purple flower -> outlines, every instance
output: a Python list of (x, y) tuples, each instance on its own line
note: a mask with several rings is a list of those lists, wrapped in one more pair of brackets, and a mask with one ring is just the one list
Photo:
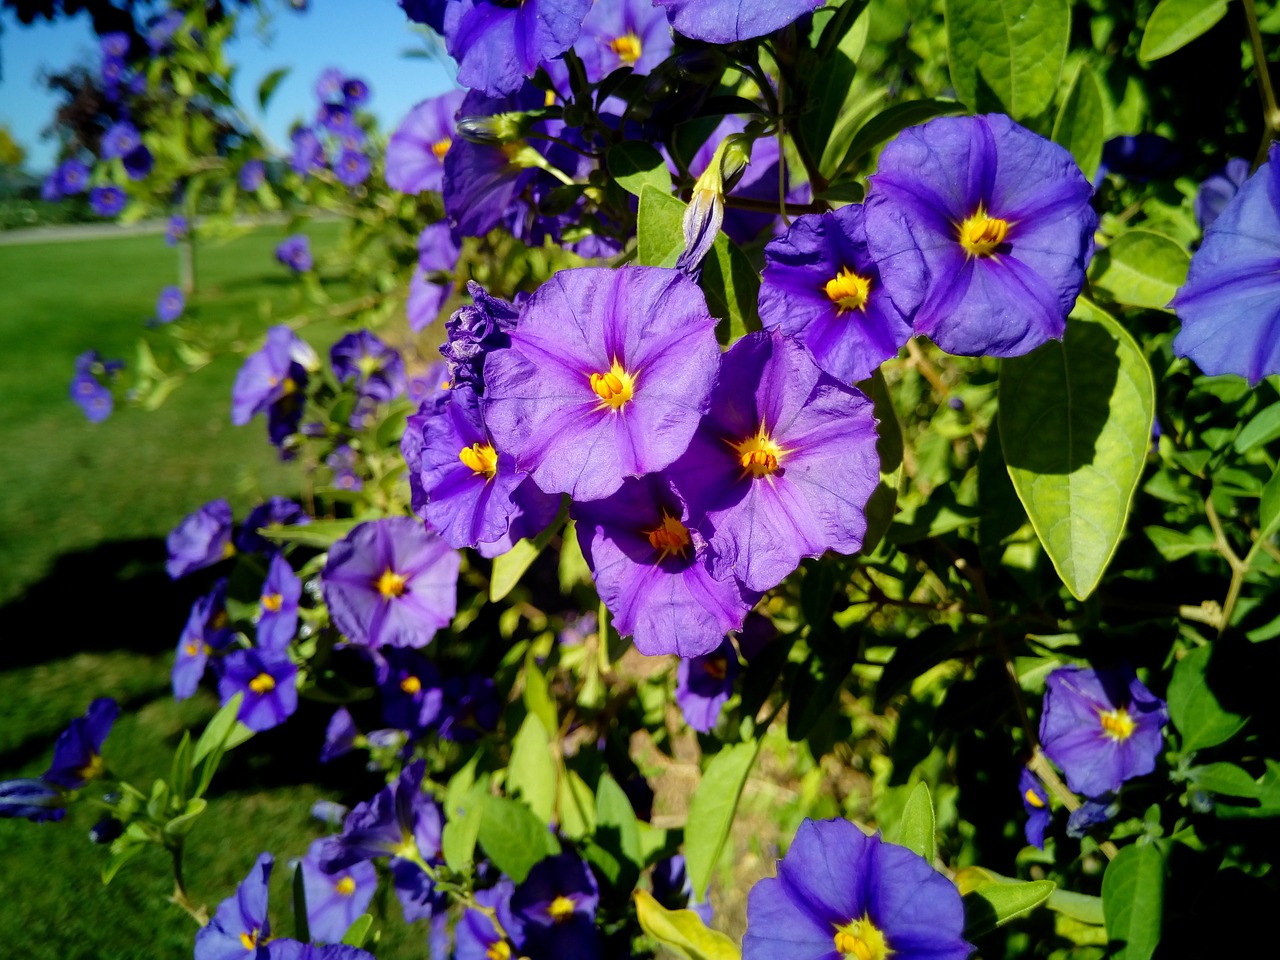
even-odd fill
[(371, 165), (367, 156), (358, 150), (344, 149), (334, 165), (334, 175), (341, 183), (350, 188), (355, 188), (364, 182), (369, 176), (371, 169)]
[(128, 120), (121, 120), (110, 127), (102, 136), (100, 148), (103, 159), (112, 159), (123, 158), (140, 146), (142, 142), (136, 126)]
[(126, 173), (130, 180), (136, 181), (144, 179), (151, 171), (154, 165), (154, 159), (148, 148), (144, 146), (138, 146), (122, 158), (122, 163)]
[(262, 853), (249, 873), (237, 888), (235, 895), (223, 901), (208, 924), (196, 932), (194, 960), (281, 960), (292, 959), (295, 942), (271, 939), (271, 929), (267, 911), (269, 879), (275, 859), (268, 853)]
[(525, 940), (523, 922), (512, 913), (510, 903), (515, 887), (510, 879), (502, 878), (493, 888), (476, 892), (475, 899), (480, 907), (493, 911), (505, 937), (498, 931), (490, 914), (474, 908), (467, 908), (455, 930), (456, 960), (491, 960), (495, 957), (510, 956), (518, 956)]
[(573, 47), (583, 60), (589, 82), (598, 82), (618, 68), (628, 67), (638, 74), (648, 74), (671, 53), (673, 43), (667, 21), (662, 11), (647, 0), (610, 0), (594, 3), (583, 21), (581, 34)]
[(308, 236), (301, 234), (295, 234), (287, 238), (278, 245), (275, 252), (275, 256), (278, 261), (291, 269), (296, 273), (302, 273), (312, 269), (313, 263)]
[(156, 318), (163, 323), (169, 323), (181, 316), (185, 306), (185, 298), (180, 287), (170, 285), (163, 288), (157, 300), (156, 307)]
[(519, 312), (515, 305), (489, 294), (475, 281), (468, 281), (467, 292), (473, 299), (473, 304), (456, 310), (446, 323), (446, 343), (439, 348), (448, 365), (452, 386), (467, 386), (479, 394), (484, 394), (484, 360), (491, 352), (510, 346), (510, 333), (515, 327)]
[(540, 63), (561, 56), (578, 38), (585, 17), (591, 8), (591, 0), (527, 0), (514, 6), (483, 0), (456, 0), (446, 9), (443, 23), (447, 50), (458, 63), (458, 83), (493, 97), (513, 93), (535, 73)]
[(455, 742), (473, 742), (484, 732), (490, 732), (496, 728), (503, 704), (499, 697), (493, 679), (487, 676), (474, 674), (464, 677), (447, 677), (444, 684), (444, 702), (439, 723), (439, 733), (443, 739)]
[(195, 601), (179, 639), (171, 679), (175, 699), (182, 700), (193, 695), (203, 677), (211, 653), (229, 646), (235, 632), (229, 628), (225, 603), (228, 580), (221, 578), (209, 593)]
[(184, 239), (188, 236), (189, 226), (187, 218), (180, 214), (175, 214), (170, 217), (165, 236), (165, 243), (169, 246), (176, 246), (179, 241)]
[(282, 653), (267, 650), (250, 649), (232, 651), (223, 659), (223, 673), (218, 684), (220, 698), (224, 704), (237, 693), (242, 693), (244, 697), (237, 716), (238, 720), (254, 731), (263, 731), (279, 725), (296, 711), (298, 700), (296, 683), (297, 669)]
[(343, 86), (345, 79), (343, 72), (338, 67), (327, 67), (319, 74), (314, 87), (314, 92), (317, 99), (322, 103), (331, 103), (343, 100)]
[(42, 200), (46, 202), (56, 202), (62, 199), (62, 195), (59, 180), (58, 173), (56, 170), (52, 172), (42, 181), (40, 195)]
[(1109, 793), (1098, 799), (1087, 799), (1075, 810), (1070, 813), (1066, 827), (1067, 836), (1074, 839), (1082, 839), (1092, 827), (1100, 825), (1115, 817), (1119, 812), (1120, 806)]
[(745, 617), (760, 595), (749, 592), (734, 580), (716, 580), (708, 569), (706, 544), (689, 515), (661, 474), (626, 481), (614, 495), (601, 500), (574, 503), (571, 507), (583, 553), (592, 572), (599, 595), (613, 615), (613, 625), (622, 636), (632, 635), (638, 651), (647, 655), (676, 653), (683, 657), (699, 656), (717, 648), (727, 632), (741, 628)]
[(553, 932), (575, 926), (590, 932), (585, 938), (581, 933), (571, 939), (575, 947), (586, 948), (584, 952), (566, 951), (560, 955), (579, 957), (598, 955), (599, 944), (593, 921), (599, 904), (599, 888), (589, 865), (574, 854), (565, 853), (543, 859), (533, 866), (525, 880), (516, 889), (511, 898), (510, 909), (523, 926), (527, 948), (532, 948), (545, 956), (551, 952), (537, 947), (555, 941)]
[(325, 461), (326, 466), (330, 469), (333, 475), (333, 485), (341, 490), (356, 491), (363, 489), (363, 478), (355, 471), (358, 462), (356, 453), (350, 445), (344, 444), (335, 448)]
[(403, 193), (414, 194), (430, 190), (440, 191), (443, 183), (445, 158), (451, 147), (454, 136), (454, 118), (466, 94), (459, 89), (418, 103), (401, 122), (390, 138), (386, 149), (385, 176), (388, 186)]
[(418, 267), (412, 275), (406, 309), (410, 327), (416, 333), (435, 320), (453, 288), (452, 278), (444, 278), (442, 283), (432, 277), (454, 272), (461, 249), (447, 222), (439, 221), (424, 228), (418, 239)]
[(676, 700), (688, 725), (697, 732), (708, 733), (715, 727), (722, 709), (732, 694), (735, 679), (740, 670), (737, 652), (727, 638), (712, 652), (680, 661), (677, 675)]
[(274, 496), (252, 509), (235, 535), (235, 544), (237, 549), (243, 552), (257, 552), (273, 554), (279, 551), (279, 545), (261, 536), (258, 531), (263, 528), (275, 525), (300, 525), (310, 523), (312, 519), (299, 504), (287, 498)]
[(171, 578), (175, 580), (194, 571), (210, 566), (233, 555), (235, 550), (231, 540), (232, 528), (232, 514), (230, 506), (225, 499), (221, 498), (204, 505), (184, 518), (168, 535), (166, 541), (168, 555), (166, 569)]
[(451, 291), (451, 284), (444, 284), (431, 281), (423, 270), (420, 268), (415, 270), (411, 278), (409, 292), (406, 304), (406, 313), (411, 331), (417, 333), (424, 329), (436, 319)]
[(327, 763), (347, 753), (355, 747), (359, 733), (352, 716), (347, 708), (343, 707), (335, 711), (326, 728), (325, 740), (320, 757), (320, 763)]
[(802, 340), (823, 370), (846, 384), (867, 378), (885, 360), (894, 356), (911, 335), (911, 325), (882, 289), (878, 270), (868, 251), (861, 205), (849, 205), (833, 213), (801, 216), (794, 221), (786, 235), (767, 244), (760, 298), (761, 321), (766, 329), (775, 329)]
[(435, 398), (450, 388), (450, 378), (447, 364), (442, 360), (428, 366), (421, 374), (409, 378), (407, 390), (408, 399), (419, 406), (427, 400)]
[(443, 693), (438, 672), (432, 663), (414, 650), (391, 647), (382, 651), (377, 674), (378, 689), (383, 701), (383, 719), (392, 727), (410, 732), (411, 737), (420, 736), (439, 716), (443, 702)]
[(437, 399), (425, 401), (418, 414), (409, 418), (400, 446), (409, 467), (413, 510), (455, 548), (478, 547), (485, 556), (497, 555), (484, 547), (499, 547), (498, 552), (504, 552), (516, 538), (535, 535), (553, 519), (559, 507), (559, 498), (542, 493), (526, 474), (516, 471), (513, 457), (496, 451), (481, 416), (479, 398), (467, 386), (460, 386)]
[(1018, 787), (1027, 818), (1024, 828), (1027, 843), (1043, 850), (1046, 830), (1052, 819), (1048, 795), (1038, 777), (1029, 769), (1024, 767), (1020, 775)]
[(265, 651), (283, 654), (297, 631), (302, 584), (282, 554), (277, 553), (272, 558), (259, 600), (258, 620), (256, 634), (258, 646)]
[(655, 4), (666, 9), (668, 19), (676, 31), (686, 37), (717, 44), (733, 43), (766, 35), (784, 27), (821, 6), (824, 0), (654, 0)]
[(388, 402), (405, 392), (406, 380), (403, 361), (398, 351), (366, 329), (345, 336), (331, 348), (330, 357), (334, 373), (340, 382), (353, 386), (358, 396), (380, 403)]
[(149, 30), (147, 38), (147, 42), (152, 52), (158, 54), (166, 50), (171, 44), (172, 39), (178, 30), (183, 24), (184, 16), (181, 11), (173, 10), (164, 14), (154, 21)]
[(370, 91), (368, 84), (363, 79), (351, 77), (344, 80), (341, 91), (345, 104), (349, 109), (353, 109), (369, 101)]
[(250, 159), (244, 163), (239, 172), (238, 179), (240, 188), (247, 192), (256, 192), (265, 182), (266, 178), (265, 165), (261, 159)]
[(57, 739), (50, 768), (42, 776), (43, 780), (70, 790), (80, 789), (89, 782), (102, 776), (105, 771), (101, 756), (102, 746), (119, 714), (119, 707), (112, 698), (99, 698), (92, 702), (84, 716), (74, 719)]
[(309, 931), (312, 939), (333, 944), (341, 941), (347, 930), (369, 907), (377, 886), (377, 874), (372, 862), (357, 862), (343, 870), (332, 872), (324, 870), (321, 864), (321, 855), (326, 840), (318, 839), (312, 842), (305, 857), (300, 861), (303, 877)]
[(872, 404), (859, 392), (822, 373), (801, 344), (780, 334), (761, 333), (746, 335), (723, 356), (709, 411), (685, 454), (669, 471), (672, 482), (696, 518), (705, 515), (713, 558), (712, 571), (719, 578), (735, 577), (752, 591), (771, 589), (797, 568), (802, 557), (819, 556), (828, 549), (849, 555), (860, 547), (866, 527), (864, 508), (880, 477)]
[(707, 406), (719, 354), (714, 331), (716, 321), (708, 313), (701, 290), (680, 272), (663, 268), (627, 266), (619, 269), (583, 268), (558, 272), (529, 299), (511, 336), (511, 348), (492, 352), (485, 361), (484, 417), (498, 448), (515, 456), (517, 469), (528, 470), (543, 491), (568, 493), (576, 500), (596, 499), (616, 492), (625, 478), (664, 469), (685, 451)]
[(1097, 219), (1089, 204), (1092, 189), (1067, 150), (1034, 134), (1002, 115), (940, 118), (906, 130), (884, 148), (864, 206), (868, 249), (878, 266), (885, 291), (904, 315), (912, 316), (915, 333), (928, 336), (949, 353), (964, 355), (1018, 356), (1061, 334), (1082, 285)]
[(321, 105), (317, 113), (317, 120), (321, 127), (340, 138), (353, 137), (358, 139), (362, 133), (351, 110), (343, 104), (326, 104)]
[(761, 880), (749, 891), (747, 929), (743, 942), (743, 960), (824, 960), (845, 957), (904, 960), (965, 960), (974, 948), (963, 939), (964, 910), (958, 889), (923, 858), (907, 848), (884, 842), (879, 835), (867, 836), (850, 820), (803, 821), (786, 856), (779, 862), (776, 877)]
[(95, 423), (105, 420), (112, 413), (114, 402), (111, 391), (90, 373), (77, 373), (71, 382), (69, 392), (70, 396), (81, 408), (88, 420)]
[(1194, 203), (1196, 219), (1202, 231), (1207, 230), (1216, 220), (1250, 175), (1250, 163), (1242, 158), (1237, 157), (1229, 159), (1224, 167), (1207, 177), (1199, 186)]
[(461, 557), (444, 540), (409, 517), (395, 517), (360, 524), (330, 549), (322, 577), (324, 597), (335, 625), (353, 643), (374, 648), (385, 646), (423, 647), (430, 641), (437, 630), (448, 625), (456, 611), (456, 586)]
[(60, 196), (68, 196), (84, 192), (88, 185), (89, 175), (89, 169), (81, 160), (74, 158), (65, 161), (57, 168), (54, 174)]
[(272, 442), (279, 445), (296, 430), (302, 416), (308, 374), (300, 360), (309, 360), (313, 357), (308, 346), (282, 324), (269, 329), (263, 348), (247, 357), (233, 384), (231, 422), (238, 426), (246, 425), (255, 415), (268, 413), (268, 433)]
[(1094, 181), (1100, 183), (1108, 172), (1117, 174), (1139, 183), (1145, 182), (1150, 179), (1168, 176), (1175, 170), (1181, 158), (1179, 152), (1173, 142), (1164, 137), (1149, 133), (1111, 138), (1104, 144), (1099, 169)]
[(23, 818), (35, 822), (60, 821), (65, 815), (66, 794), (64, 790), (40, 778), (20, 778), (0, 781), (0, 818)]
[(123, 190), (115, 186), (102, 186), (93, 188), (90, 192), (90, 204), (94, 213), (102, 217), (112, 217), (118, 215), (124, 208), (126, 201), (126, 196)]
[(325, 169), (324, 148), (314, 131), (306, 127), (294, 129), (291, 135), (291, 153), (289, 159), (290, 167), (298, 174), (305, 177), (311, 172)]
[(1264, 377), (1280, 371), (1280, 338), (1276, 334), (1280, 318), (1280, 144), (1271, 144), (1268, 161), (1248, 178), (1206, 231), (1202, 245), (1192, 257), (1186, 282), (1170, 303), (1182, 324), (1174, 342), (1174, 354), (1189, 358), (1207, 375), (1238, 374), (1254, 385)]
[(1169, 718), (1165, 703), (1146, 688), (1131, 669), (1100, 670), (1081, 667), (1063, 667), (1052, 672), (1047, 679), (1039, 736), (1044, 753), (1062, 769), (1070, 789), (1091, 799), (1117, 791), (1125, 781), (1152, 772), (1164, 744), (1161, 729)]
[(100, 36), (100, 49), (103, 57), (120, 59), (126, 57), (131, 47), (131, 41), (129, 35), (123, 32), (109, 32)]

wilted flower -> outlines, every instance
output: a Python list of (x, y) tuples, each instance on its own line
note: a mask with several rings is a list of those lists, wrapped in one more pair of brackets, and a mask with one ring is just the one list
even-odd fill
[(180, 287), (170, 285), (163, 288), (157, 300), (156, 307), (156, 318), (163, 323), (169, 323), (181, 316), (185, 306), (185, 297)]
[(235, 551), (232, 542), (232, 512), (229, 504), (223, 497), (204, 505), (184, 518), (166, 537), (167, 555), (166, 570), (173, 580), (192, 572), (214, 564), (233, 555)]
[(448, 365), (451, 386), (468, 386), (477, 394), (483, 394), (485, 389), (483, 372), (485, 359), (492, 352), (510, 345), (510, 332), (514, 329), (519, 313), (515, 305), (489, 294), (475, 280), (467, 283), (468, 294), (473, 298), (473, 305), (461, 307), (452, 314), (446, 324), (446, 340), (440, 349)]

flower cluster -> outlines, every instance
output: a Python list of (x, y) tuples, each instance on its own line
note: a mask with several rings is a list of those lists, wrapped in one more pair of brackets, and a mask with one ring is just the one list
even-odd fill
[(105, 420), (113, 411), (114, 401), (110, 388), (102, 381), (113, 379), (125, 366), (120, 360), (104, 360), (97, 351), (88, 351), (75, 358), (75, 373), (71, 382), (69, 392), (72, 400), (78, 404), (89, 421), (96, 423)]
[[(358, 109), (368, 101), (370, 93), (367, 83), (359, 78), (346, 76), (337, 68), (328, 68), (322, 72), (315, 85), (315, 93), (319, 103), (313, 125), (296, 127), (291, 134), (291, 150), (289, 164), (293, 171), (304, 178), (320, 171), (330, 170), (337, 181), (353, 191), (369, 178), (372, 166), (368, 150), (367, 135), (359, 120)], [(248, 175), (251, 186), (243, 186), (246, 190), (255, 189), (258, 178), (256, 171)]]

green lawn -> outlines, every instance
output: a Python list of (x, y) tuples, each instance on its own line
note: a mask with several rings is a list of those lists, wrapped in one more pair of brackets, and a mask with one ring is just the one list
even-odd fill
[[(217, 705), (208, 693), (176, 705), (169, 692), (170, 655), (192, 599), (208, 581), (170, 583), (163, 571), (163, 536), (183, 515), (218, 495), (230, 498), (238, 520), (263, 494), (295, 494), (304, 482), (297, 465), (280, 463), (260, 421), (239, 429), (229, 423), (229, 391), (241, 359), (227, 356), (190, 379), (154, 414), (120, 405), (108, 421), (91, 425), (66, 395), (75, 355), (91, 347), (129, 361), (160, 287), (175, 281), (176, 257), (156, 235), (71, 243), (0, 247), (0, 445), (0, 579), (0, 778), (38, 774), (47, 767), (56, 734), (96, 696), (116, 696), (125, 710), (108, 744), (107, 757), (118, 773), (145, 791), (167, 767), (183, 728), (199, 728)], [(195, 925), (165, 899), (172, 887), (167, 862), (158, 855), (129, 863), (108, 889), (98, 879), (106, 851), (87, 840), (94, 812), (79, 808), (58, 825), (1, 820), (0, 955), (45, 960), (191, 956)], [(312, 800), (376, 789), (358, 765), (325, 772), (315, 763), (328, 710), (303, 709), (284, 732), (265, 735), (234, 752), (211, 792), (211, 808), (190, 837), (187, 876), (193, 897), (212, 906), (231, 893), (261, 850), (271, 850), (278, 860), (272, 912), (282, 934), (291, 933), (285, 860), (302, 854), (321, 828), (308, 817)], [(270, 322), (258, 313), (263, 298), (287, 315), (294, 294), (271, 254), (281, 234), (268, 230), (200, 251), (200, 291), (191, 305), (203, 324), (236, 325), (249, 342)], [(395, 919), (380, 957), (423, 956), (424, 925), (409, 932)], [(318, 249), (337, 232), (336, 224), (309, 229)], [(323, 350), (336, 331), (322, 329), (308, 339)]]

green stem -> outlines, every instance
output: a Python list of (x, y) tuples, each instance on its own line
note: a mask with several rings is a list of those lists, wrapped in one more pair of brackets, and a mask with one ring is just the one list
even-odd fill
[(1280, 132), (1280, 108), (1277, 104), (1275, 92), (1271, 82), (1268, 63), (1253, 0), (1243, 0), (1243, 4), (1255, 69), (1258, 79), (1263, 111), (1264, 134), (1255, 168), (1264, 160), (1273, 135)]

